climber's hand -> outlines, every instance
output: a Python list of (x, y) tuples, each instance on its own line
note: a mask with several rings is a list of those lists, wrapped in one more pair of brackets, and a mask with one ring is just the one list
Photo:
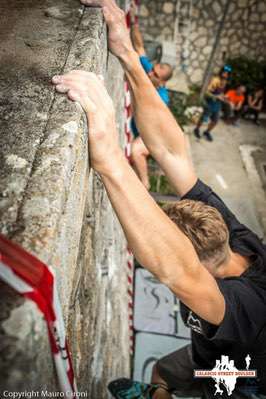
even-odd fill
[(55, 86), (58, 92), (66, 94), (70, 100), (80, 103), (87, 116), (89, 128), (89, 145), (90, 159), (92, 167), (100, 173), (104, 173), (105, 168), (109, 168), (117, 154), (121, 151), (119, 147), (115, 118), (115, 113), (113, 103), (104, 85), (102, 77), (97, 77), (95, 74), (83, 71), (72, 71), (64, 75), (52, 77), (52, 82)]
[(119, 58), (130, 51), (134, 51), (130, 36), (130, 34), (126, 24), (126, 16), (124, 11), (119, 8), (113, 0), (108, 0), (110, 1), (103, 5), (103, 14), (109, 30), (108, 34), (108, 38), (109, 48), (111, 52)]
[(105, 114), (114, 114), (113, 104), (111, 99), (108, 94), (103, 82), (103, 77), (97, 76), (93, 73), (80, 70), (75, 70), (60, 76), (55, 76), (52, 78), (52, 82), (55, 86), (58, 92), (67, 94), (70, 100), (79, 102), (87, 114), (96, 114), (97, 109)]
[(108, 36), (109, 49), (112, 53), (118, 57), (122, 57), (126, 53), (133, 50), (129, 32), (126, 23), (126, 19), (125, 12), (119, 8), (114, 0), (80, 0), (82, 4), (87, 5), (85, 6), (102, 7), (103, 9), (103, 14), (107, 25), (109, 29)]

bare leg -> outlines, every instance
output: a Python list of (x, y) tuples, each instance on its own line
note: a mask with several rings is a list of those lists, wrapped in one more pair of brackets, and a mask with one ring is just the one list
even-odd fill
[(140, 179), (143, 184), (147, 189), (147, 191), (150, 187), (148, 171), (148, 167), (147, 160), (149, 153), (140, 136), (133, 141), (132, 148), (132, 157), (133, 165)]
[(203, 122), (202, 117), (200, 117), (198, 122), (197, 123), (196, 127), (199, 129), (202, 125)]
[(211, 142), (212, 140), (213, 142), (213, 138), (210, 132), (211, 132), (214, 127), (216, 126), (217, 122), (218, 121), (210, 121), (206, 130), (203, 134), (203, 135), (206, 139), (207, 140)]
[(200, 139), (201, 135), (200, 134), (200, 127), (202, 126), (203, 120), (203, 113), (202, 115), (199, 119), (194, 130), (194, 134), (196, 138)]
[(167, 384), (166, 383), (160, 376), (157, 369), (156, 364), (155, 364), (153, 368), (151, 383), (154, 384), (160, 384), (166, 388), (166, 389), (161, 388), (158, 388), (155, 392), (153, 396), (153, 399), (171, 399), (172, 397), (170, 393), (165, 390), (167, 389)]

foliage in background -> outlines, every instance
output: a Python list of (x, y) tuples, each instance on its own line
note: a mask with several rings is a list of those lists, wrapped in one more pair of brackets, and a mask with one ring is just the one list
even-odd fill
[(182, 128), (187, 125), (190, 124), (191, 120), (188, 116), (186, 112), (185, 112), (187, 108), (192, 107), (198, 107), (203, 105), (200, 99), (200, 86), (196, 85), (192, 85), (189, 89), (190, 89), (189, 94), (182, 93), (169, 90), (170, 98), (170, 103), (169, 107), (179, 124)]
[(186, 101), (186, 105), (187, 107), (196, 106), (202, 106), (202, 101), (200, 98), (201, 86), (194, 84), (189, 87), (189, 93), (187, 96)]
[(163, 195), (175, 195), (175, 191), (174, 189), (169, 182), (166, 177), (162, 172), (160, 168), (154, 159), (150, 157), (148, 163), (149, 168), (150, 184), (150, 191), (153, 192), (159, 193)]
[(170, 102), (169, 107), (171, 111), (181, 127), (183, 127), (189, 123), (188, 119), (185, 115), (185, 111), (187, 106), (186, 103), (186, 99), (187, 95), (184, 93), (179, 92), (169, 91), (170, 98)]
[(156, 175), (150, 175), (150, 191), (153, 192), (157, 192), (163, 195), (176, 195), (174, 188), (171, 186), (168, 180), (165, 175), (160, 176)]
[(257, 87), (261, 87), (266, 88), (266, 61), (258, 61), (254, 59), (250, 59), (247, 57), (241, 56), (243, 57), (238, 57), (233, 59), (229, 59), (225, 62), (233, 67), (232, 79), (230, 85), (234, 87), (240, 84), (244, 84), (247, 88), (248, 91), (252, 91)]

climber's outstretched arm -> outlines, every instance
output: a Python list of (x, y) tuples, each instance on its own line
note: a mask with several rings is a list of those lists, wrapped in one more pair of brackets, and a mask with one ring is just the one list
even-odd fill
[(115, 120), (114, 108), (101, 79), (90, 73), (81, 71), (74, 71), (62, 76), (52, 78), (58, 92), (67, 94), (69, 98), (80, 103), (86, 113), (89, 127), (89, 133), (88, 137), (91, 165), (100, 175), (112, 204), (122, 226), (130, 246), (138, 261), (165, 284), (191, 309), (205, 320), (218, 325), (223, 319), (225, 306), (224, 299), (217, 285), (215, 280), (201, 264), (191, 242), (166, 215), (153, 200), (130, 167), (119, 146)]
[(109, 48), (120, 60), (123, 66), (131, 88), (134, 110), (134, 116), (137, 126), (142, 138), (152, 155), (160, 165), (172, 183), (179, 195), (183, 195), (191, 189), (196, 181), (196, 177), (191, 160), (188, 153), (187, 144), (183, 132), (167, 107), (161, 100), (154, 86), (141, 66), (137, 52), (133, 48), (128, 30), (125, 21), (125, 14), (116, 4), (114, 0), (81, 0), (84, 4), (103, 7), (103, 12), (108, 28)]
[(133, 52), (129, 52), (121, 57), (130, 86), (132, 95), (135, 122), (142, 138), (149, 151), (161, 167), (175, 188), (178, 194), (182, 196), (188, 192), (194, 185), (197, 179), (189, 153), (188, 148), (188, 144), (182, 130), (171, 113), (168, 108), (161, 100), (157, 92), (151, 82), (143, 71), (136, 56)]
[(145, 55), (145, 51), (143, 39), (141, 33), (137, 24), (133, 24), (131, 28), (131, 36), (134, 48), (140, 57), (141, 56)]

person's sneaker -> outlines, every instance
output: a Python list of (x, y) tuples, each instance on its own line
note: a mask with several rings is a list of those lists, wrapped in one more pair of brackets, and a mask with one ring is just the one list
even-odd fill
[(131, 380), (126, 378), (122, 378), (113, 381), (108, 384), (108, 389), (114, 398), (119, 399), (152, 399), (154, 392), (161, 386), (156, 384), (148, 384)]
[(198, 127), (196, 127), (193, 131), (194, 134), (196, 138), (200, 139), (201, 138), (200, 133), (200, 131)]
[(213, 138), (210, 132), (209, 131), (205, 131), (203, 134), (203, 135), (206, 139), (206, 140), (211, 142), (212, 140), (213, 142)]

